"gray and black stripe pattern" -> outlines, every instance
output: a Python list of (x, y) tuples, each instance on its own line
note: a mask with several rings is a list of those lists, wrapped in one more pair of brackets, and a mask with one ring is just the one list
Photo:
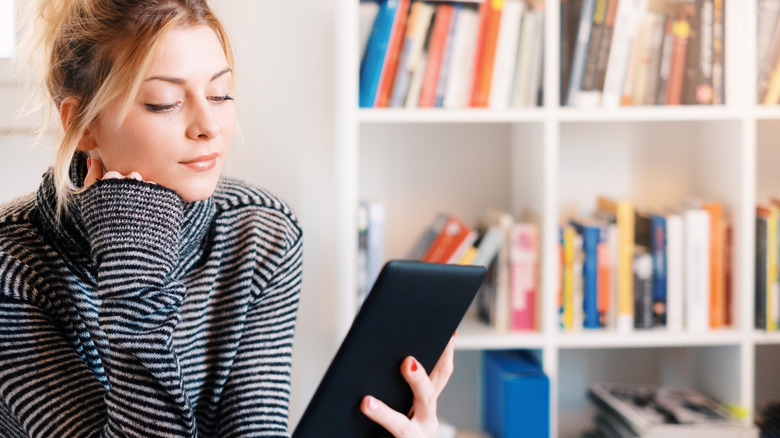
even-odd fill
[[(37, 194), (20, 198), (0, 207), (0, 437), (287, 437), (292, 341), (301, 281), (302, 258), (301, 231), (290, 208), (274, 196), (234, 180), (223, 179), (212, 199), (185, 204), (171, 189), (133, 180), (104, 180), (76, 197), (63, 221), (55, 221), (53, 182), (48, 172)], [(84, 165), (76, 161), (76, 172), (83, 179)]]

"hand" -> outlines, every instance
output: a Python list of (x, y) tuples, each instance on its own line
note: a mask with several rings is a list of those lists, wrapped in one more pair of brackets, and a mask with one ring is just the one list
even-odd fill
[(88, 158), (87, 163), (88, 171), (84, 181), (84, 189), (92, 185), (97, 181), (103, 179), (122, 179), (126, 178), (133, 179), (140, 181), (144, 180), (138, 172), (133, 172), (127, 175), (123, 175), (115, 171), (104, 172), (103, 164), (96, 158)]
[(429, 376), (418, 362), (412, 357), (406, 357), (401, 366), (401, 372), (413, 391), (413, 406), (408, 416), (394, 410), (370, 395), (363, 398), (361, 405), (361, 411), (368, 417), (382, 426), (396, 438), (415, 438), (422, 437), (429, 438), (434, 437), (438, 429), (437, 400), (453, 372), (454, 346), (454, 338), (452, 338)]

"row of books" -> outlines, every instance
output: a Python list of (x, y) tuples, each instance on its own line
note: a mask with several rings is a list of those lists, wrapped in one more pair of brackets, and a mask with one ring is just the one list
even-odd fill
[(538, 328), (537, 320), (539, 248), (539, 226), (529, 215), (526, 220), (520, 220), (505, 211), (489, 210), (479, 224), (471, 225), (452, 214), (439, 213), (416, 243), (410, 254), (411, 258), (434, 263), (454, 263), (487, 266), (488, 272), (475, 301), (479, 318), (497, 331), (532, 331)]
[(594, 217), (573, 219), (561, 225), (559, 303), (560, 326), (565, 331), (607, 328), (623, 332), (664, 326), (671, 331), (687, 330), (702, 331), (727, 327), (731, 322), (732, 279), (731, 262), (731, 232), (722, 205), (717, 202), (690, 201), (680, 208), (654, 213), (637, 209), (631, 201), (599, 197)]
[(500, 108), (538, 106), (541, 97), (544, 21), (544, 0), (423, 1), (419, 0), (364, 0), (360, 2), (362, 52), (360, 69), (359, 106), (363, 108), (382, 107), (430, 108), (435, 107), (455, 108), (476, 107)]
[(724, 0), (561, 0), (561, 105), (582, 107), (604, 107), (611, 108), (626, 105), (724, 104)]
[(766, 105), (775, 105), (780, 103), (780, 27), (778, 23), (780, 19), (780, 0), (759, 0), (757, 4), (756, 42), (757, 58), (757, 65), (758, 103)]
[(695, 390), (657, 385), (618, 383), (595, 383), (588, 389), (588, 395), (595, 407), (594, 426), (583, 435), (588, 438), (758, 438), (758, 430), (753, 426), (743, 424), (718, 402)]

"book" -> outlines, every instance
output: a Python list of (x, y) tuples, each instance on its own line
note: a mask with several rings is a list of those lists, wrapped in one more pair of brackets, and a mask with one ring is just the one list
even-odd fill
[(480, 57), (477, 61), (479, 65), (475, 79), (472, 93), (471, 106), (476, 107), (488, 107), (490, 96), (491, 83), (493, 76), (493, 72), (497, 43), (502, 12), (504, 7), (504, 0), (484, 0), (488, 4), (483, 34), (480, 40), (482, 47), (478, 52)]
[(568, 86), (570, 78), (572, 58), (573, 58), (577, 35), (577, 28), (582, 0), (561, 0), (560, 7), (560, 28), (561, 32), (560, 41), (560, 105), (565, 105), (567, 98)]
[(365, 54), (361, 63), (359, 78), (359, 107), (364, 108), (373, 107), (385, 65), (389, 45), (392, 38), (393, 26), (401, 14), (399, 8), (401, 0), (383, 0), (380, 4), (371, 33), (366, 44)]
[(778, 22), (778, 18), (780, 18), (780, 1), (774, 0), (758, 0), (756, 8), (757, 17), (756, 34), (756, 72), (758, 72), (756, 79), (759, 85), (762, 80), (761, 74), (770, 51), (773, 44), (779, 44), (773, 38), (775, 34)]
[(685, 281), (685, 314), (686, 328), (690, 331), (705, 331), (709, 329), (710, 323), (710, 217), (707, 211), (699, 208), (688, 208), (683, 212), (685, 247), (684, 251)]
[(520, 37), (522, 17), (526, 7), (524, 0), (504, 0), (504, 4), (500, 19), (496, 44), (492, 73), (488, 107), (495, 109), (506, 109), (510, 103), (512, 82), (514, 78), (516, 64), (518, 53), (518, 44)]
[(595, 383), (588, 388), (588, 395), (600, 413), (605, 413), (610, 421), (617, 422), (618, 427), (628, 429), (635, 437), (650, 438), (758, 438), (756, 427), (744, 424), (735, 418), (716, 401), (692, 389), (655, 385), (624, 383)]
[(430, 27), (435, 8), (431, 4), (421, 1), (414, 1), (412, 3), (407, 23), (406, 33), (402, 51), (390, 104), (393, 107), (403, 107), (405, 103), (409, 90), (413, 74), (417, 67), (420, 63), (427, 34)]
[(538, 263), (539, 241), (538, 231), (536, 225), (523, 222), (515, 222), (510, 229), (509, 240), (509, 275), (510, 295), (509, 299), (510, 309), (510, 329), (514, 331), (530, 331), (536, 328), (536, 300), (538, 288)]
[(571, 65), (571, 72), (568, 85), (567, 98), (566, 106), (576, 106), (579, 98), (577, 94), (581, 91), (587, 62), (588, 51), (596, 3), (596, 0), (582, 0), (582, 4), (580, 12), (580, 17), (577, 29), (577, 38), (575, 43), (573, 59)]
[(601, 39), (596, 65), (596, 76), (594, 89), (599, 91), (603, 90), (606, 74), (607, 67), (614, 29), (615, 22), (617, 15), (618, 0), (608, 0)]
[(713, 40), (712, 45), (713, 49), (712, 60), (712, 87), (713, 95), (712, 104), (725, 104), (725, 98), (725, 29), (724, 0), (713, 0)]
[(780, 237), (778, 228), (780, 225), (780, 210), (775, 205), (769, 205), (765, 214), (767, 218), (767, 261), (766, 312), (766, 327), (767, 331), (778, 331), (780, 320), (780, 254), (778, 248), (780, 248)]
[(415, 243), (408, 253), (406, 258), (413, 260), (419, 260), (423, 258), (435, 239), (443, 229), (449, 218), (449, 214), (441, 212), (437, 214), (428, 226), (423, 231), (420, 236), (416, 239)]
[(651, 226), (652, 236), (650, 249), (652, 258), (652, 303), (653, 327), (666, 326), (667, 320), (667, 294), (668, 288), (667, 263), (668, 259), (667, 254), (667, 221), (665, 215), (655, 214), (651, 214)]
[(683, 83), (685, 75), (685, 61), (688, 48), (688, 39), (690, 35), (690, 24), (688, 18), (684, 13), (675, 19), (673, 26), (673, 43), (668, 76), (665, 100), (665, 105), (678, 105), (682, 103), (682, 99)]
[(664, 15), (664, 35), (662, 41), (660, 52), (660, 58), (658, 76), (656, 87), (656, 93), (654, 99), (654, 104), (665, 104), (673, 50), (674, 36), (673, 29), (674, 21), (674, 17), (670, 15)]
[(498, 225), (494, 225), (487, 228), (481, 236), (476, 246), (476, 253), (474, 257), (471, 261), (471, 264), (487, 267), (496, 256), (504, 243), (502, 232)]
[(432, 31), (429, 45), (427, 53), (427, 62), (418, 104), (419, 107), (434, 107), (436, 103), (436, 92), (448, 40), (450, 36), (450, 30), (454, 13), (454, 5), (447, 3), (437, 5), (432, 26)]
[(617, 297), (616, 304), (617, 308), (616, 323), (617, 330), (622, 332), (630, 331), (634, 323), (633, 307), (634, 303), (633, 278), (633, 262), (635, 233), (634, 226), (635, 216), (633, 202), (626, 200), (616, 200), (602, 196), (598, 198), (597, 210), (606, 218), (616, 223), (618, 231), (618, 255), (615, 266), (617, 273)]
[(596, 83), (598, 64), (607, 12), (609, 0), (596, 0), (592, 17), (590, 36), (588, 43), (585, 67), (582, 80), (581, 89), (587, 91), (597, 90)]
[(479, 28), (479, 16), (476, 7), (466, 4), (456, 10), (456, 26), (454, 32), (452, 47), (452, 58), (450, 62), (450, 73), (447, 82), (443, 105), (446, 108), (463, 108), (468, 106), (469, 88), (472, 81), (473, 65)]
[(755, 234), (755, 247), (754, 310), (754, 328), (762, 330), (767, 330), (767, 316), (768, 256), (768, 227), (769, 213), (767, 208), (757, 207), (756, 211)]
[(363, 266), (364, 272), (358, 275), (362, 282), (358, 296), (358, 304), (362, 303), (376, 280), (385, 261), (384, 254), (385, 222), (385, 206), (381, 202), (365, 201), (360, 202), (358, 213), (360, 255), (362, 253), (363, 260), (359, 260), (359, 266)]
[(380, 2), (377, 0), (361, 0), (359, 4), (359, 32), (359, 48), (361, 55), (361, 62), (366, 53), (367, 43), (373, 27), (377, 14), (378, 14)]
[(522, 17), (520, 40), (518, 46), (517, 61), (514, 73), (514, 78), (511, 93), (511, 106), (516, 107), (531, 107), (537, 105), (538, 92), (541, 86), (542, 66), (544, 39), (544, 11), (542, 3), (535, 3), (531, 8), (526, 9)]
[(375, 107), (388, 107), (392, 95), (395, 78), (397, 71), (406, 32), (406, 25), (409, 14), (410, 0), (399, 0), (399, 4), (396, 13), (391, 32), (386, 54), (381, 73), (374, 104)]
[(471, 227), (456, 216), (450, 215), (437, 235), (433, 240), (426, 252), (420, 260), (424, 262), (433, 263), (456, 263), (476, 238), (476, 231)]
[(689, 25), (688, 44), (685, 58), (681, 102), (683, 104), (694, 104), (696, 100), (695, 96), (697, 83), (698, 71), (700, 64), (701, 53), (702, 29), (702, 23), (701, 6), (704, 0), (692, 0), (685, 5), (683, 14), (687, 16)]
[(648, 329), (653, 327), (654, 314), (653, 309), (653, 258), (646, 247), (637, 246), (634, 253), (632, 270), (633, 274), (634, 306), (634, 328), (639, 329)]
[(666, 215), (666, 271), (667, 285), (666, 304), (665, 308), (666, 312), (666, 325), (668, 330), (673, 331), (681, 331), (684, 326), (684, 237), (684, 224), (681, 214), (671, 212)]
[(693, 99), (691, 104), (712, 104), (714, 101), (714, 84), (713, 80), (714, 58), (714, 33), (715, 29), (714, 4), (714, 0), (696, 0), (696, 14), (699, 18), (698, 58), (698, 62), (695, 66), (695, 74), (692, 79), (690, 97)]
[(483, 429), (496, 438), (506, 438), (523, 436), (532, 437), (549, 437), (549, 417), (550, 383), (538, 360), (529, 351), (519, 351), (484, 351), (483, 356), (483, 386), (484, 390), (483, 405)]
[(502, 243), (488, 267), (488, 273), (484, 282), (478, 293), (477, 299), (480, 319), (498, 331), (510, 331), (510, 319), (509, 298), (510, 294), (509, 251), (509, 243), (510, 230), (514, 223), (514, 219), (511, 214), (500, 210), (488, 210), (481, 221), (483, 226), (489, 228), (494, 227), (499, 230)]
[(725, 275), (725, 221), (723, 208), (722, 204), (715, 202), (705, 202), (700, 206), (709, 214), (710, 222), (710, 236), (709, 240), (710, 256), (710, 328), (720, 328), (724, 326), (726, 318)]
[(576, 269), (575, 264), (575, 249), (577, 237), (575, 227), (568, 225), (564, 225), (561, 230), (562, 242), (562, 293), (560, 306), (561, 312), (561, 328), (565, 331), (572, 331), (575, 326), (575, 320), (574, 309), (575, 301), (574, 297), (575, 281), (574, 277)]
[(599, 246), (602, 241), (601, 235), (603, 224), (581, 218), (572, 220), (571, 224), (582, 238), (582, 250), (584, 254), (584, 259), (582, 269), (583, 297), (582, 305), (584, 316), (583, 323), (583, 327), (587, 329), (595, 329), (603, 327), (599, 303), (599, 285), (600, 281), (599, 260)]
[(629, 64), (630, 53), (634, 37), (641, 17), (647, 9), (648, 0), (620, 0), (617, 7), (613, 35), (601, 99), (602, 106), (606, 108), (616, 108), (620, 105)]
[(447, 37), (436, 86), (435, 99), (435, 107), (443, 107), (445, 95), (452, 70), (452, 60), (454, 45), (454, 41), (456, 30), (459, 24), (457, 21), (459, 16), (458, 11), (463, 8), (462, 3), (453, 3), (454, 8)]

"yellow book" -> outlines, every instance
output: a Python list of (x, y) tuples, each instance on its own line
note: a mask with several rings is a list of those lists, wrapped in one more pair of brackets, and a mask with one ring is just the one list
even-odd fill
[(632, 331), (634, 323), (634, 302), (633, 279), (634, 227), (635, 216), (633, 202), (625, 200), (618, 201), (605, 197), (599, 197), (597, 209), (601, 212), (614, 217), (618, 231), (618, 257), (616, 265), (617, 271), (617, 319), (616, 323), (618, 331)]
[(778, 303), (780, 288), (780, 273), (778, 265), (780, 255), (778, 253), (780, 245), (778, 233), (778, 222), (780, 219), (780, 209), (776, 206), (772, 206), (770, 215), (768, 220), (767, 249), (767, 331), (778, 331)]
[(564, 226), (563, 231), (563, 301), (562, 305), (563, 309), (563, 327), (565, 331), (573, 330), (574, 324), (573, 293), (574, 285), (573, 267), (574, 259), (574, 239), (576, 235), (575, 229), (571, 226)]

